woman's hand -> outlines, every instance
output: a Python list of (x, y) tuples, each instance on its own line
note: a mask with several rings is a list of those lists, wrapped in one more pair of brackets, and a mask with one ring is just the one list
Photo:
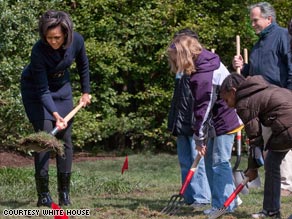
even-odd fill
[(64, 118), (61, 117), (58, 112), (54, 112), (53, 115), (55, 118), (56, 122), (56, 126), (59, 130), (63, 130), (63, 129), (67, 128), (68, 124), (67, 123), (64, 119)]
[(79, 103), (83, 103), (83, 107), (85, 107), (91, 103), (91, 96), (87, 93), (83, 93), (80, 99)]

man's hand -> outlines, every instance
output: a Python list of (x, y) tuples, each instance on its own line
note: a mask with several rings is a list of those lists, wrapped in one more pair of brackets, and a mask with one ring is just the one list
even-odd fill
[(234, 69), (240, 68), (238, 69), (242, 70), (244, 64), (243, 59), (241, 55), (237, 56), (238, 55), (234, 56), (232, 63)]

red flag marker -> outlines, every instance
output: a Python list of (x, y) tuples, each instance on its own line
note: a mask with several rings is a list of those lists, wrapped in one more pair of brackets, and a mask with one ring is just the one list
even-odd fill
[[(64, 210), (64, 215), (61, 215), (61, 212), (60, 215), (56, 215), (55, 214), (54, 219), (69, 219), (69, 218), (66, 214)], [(57, 210), (62, 210), (60, 206), (53, 202), (52, 201), (51, 208)]]
[(128, 156), (126, 156), (123, 166), (121, 172), (123, 174), (125, 170), (128, 170)]

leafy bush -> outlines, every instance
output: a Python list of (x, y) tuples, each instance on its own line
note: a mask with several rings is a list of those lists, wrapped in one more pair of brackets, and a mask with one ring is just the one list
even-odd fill
[[(19, 80), (22, 69), (28, 63), (31, 49), (38, 38), (38, 34), (36, 30), (38, 17), (45, 11), (50, 8), (63, 10), (69, 13), (73, 20), (76, 30), (84, 36), (90, 64), (91, 82), (93, 99), (91, 106), (76, 115), (73, 133), (73, 139), (76, 147), (98, 151), (107, 149), (130, 150), (175, 150), (173, 138), (166, 129), (166, 120), (173, 89), (173, 77), (169, 72), (165, 51), (175, 32), (186, 27), (192, 28), (198, 32), (201, 42), (209, 49), (214, 48), (221, 58), (223, 62), (231, 70), (231, 61), (236, 51), (235, 46), (235, 37), (238, 33), (241, 37), (241, 47), (250, 49), (257, 38), (251, 28), (247, 7), (252, 2), (227, 0), (223, 1), (197, 0), (187, 1), (180, 0), (176, 1), (162, 0), (136, 1), (122, 0), (118, 1), (108, 0), (97, 1), (93, 0), (65, 1), (58, 0), (42, 1), (35, 0), (27, 1), (10, 0), (0, 2), (0, 15), (1, 19), (0, 30), (0, 71), (1, 75), (0, 84), (0, 126), (3, 130), (0, 135), (2, 145), (14, 145), (19, 138), (33, 131), (25, 115), (19, 90)], [(277, 8), (279, 25), (285, 26), (291, 15), (292, 3), (287, 1), (275, 1), (270, 1)], [(75, 64), (71, 69), (75, 100), (76, 103), (81, 94)]]

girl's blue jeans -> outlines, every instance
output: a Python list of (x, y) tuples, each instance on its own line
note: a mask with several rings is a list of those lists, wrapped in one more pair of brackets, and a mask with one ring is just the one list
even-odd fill
[[(208, 204), (210, 203), (211, 197), (210, 190), (207, 178), (205, 169), (204, 158), (201, 158), (197, 168), (191, 181), (184, 194), (184, 199), (186, 204), (191, 204), (195, 203)], [(198, 153), (196, 149), (195, 143), (192, 136), (179, 135), (177, 138), (177, 150), (179, 162), (181, 170), (181, 177), (182, 183), (184, 182), (187, 174), (191, 167), (194, 160)]]
[[(205, 164), (207, 176), (211, 191), (212, 201), (212, 207), (221, 208), (229, 196), (234, 192), (235, 186), (233, 180), (232, 169), (230, 161), (232, 149), (234, 141), (235, 134), (225, 134), (208, 139), (207, 150), (205, 157)], [(227, 211), (233, 211), (235, 207), (235, 201), (233, 201), (228, 208)]]

